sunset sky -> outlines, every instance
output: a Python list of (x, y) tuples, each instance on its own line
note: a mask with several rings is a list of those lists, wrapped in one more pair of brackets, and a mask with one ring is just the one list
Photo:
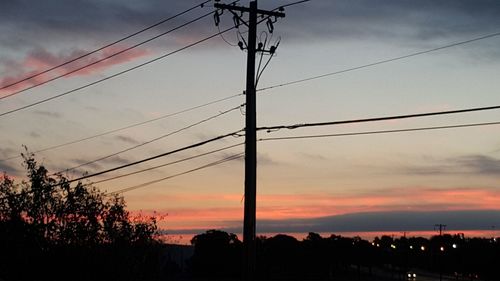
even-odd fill
[[(436, 223), (447, 224), (450, 230), (500, 228), (500, 125), (466, 128), (293, 140), (262, 141), (258, 143), (258, 188), (257, 219), (259, 232), (348, 231), (430, 231)], [(25, 146), (35, 151), (85, 138), (243, 93), (245, 83), (246, 53), (237, 48), (238, 36), (234, 30), (212, 39), (120, 76), (41, 104), (7, 114), (2, 114), (74, 89), (164, 55), (218, 32), (210, 16), (94, 66), (21, 93), (0, 99), (0, 160), (18, 156)], [(277, 21), (271, 43), (281, 39), (277, 52), (262, 76), (258, 89), (362, 66), (500, 32), (500, 3), (495, 0), (346, 1), (313, 0), (285, 8), (286, 17)], [(365, 118), (500, 105), (500, 35), (404, 59), (262, 91), (258, 94), (258, 126), (284, 125)], [(45, 1), (0, 1), (0, 86), (12, 83), (105, 45), (194, 6), (202, 1), (49, 0)], [(125, 130), (37, 153), (36, 158), (52, 172), (64, 170), (181, 130), (173, 135), (66, 173), (72, 178), (142, 159), (244, 128), (244, 109), (236, 109), (245, 99), (239, 95), (223, 101)], [(128, 207), (133, 213), (151, 214), (155, 211), (161, 217), (160, 226), (168, 232), (179, 234), (219, 228), (238, 232), (243, 216), (243, 159), (233, 161), (163, 181), (124, 194)], [(481, 112), (389, 121), (259, 133), (259, 138), (348, 133), (491, 122), (500, 122), (500, 109)], [(0, 98), (92, 62), (157, 35), (213, 10), (213, 2), (86, 58), (25, 82), (0, 90)], [(195, 159), (97, 185), (101, 190), (112, 191), (181, 173), (242, 152), (243, 145)], [(243, 142), (245, 138), (235, 136), (200, 147), (91, 179), (95, 181), (167, 163)], [(19, 180), (25, 177), (20, 158), (0, 161), (0, 169)], [(270, 10), (294, 1), (259, 1), (259, 8)], [(221, 17), (221, 30), (233, 26), (232, 16), (226, 11)], [(265, 40), (267, 28), (264, 23), (259, 28), (260, 40)], [(219, 114), (220, 116), (190, 128), (186, 127)], [(392, 223), (406, 221), (398, 230)]]

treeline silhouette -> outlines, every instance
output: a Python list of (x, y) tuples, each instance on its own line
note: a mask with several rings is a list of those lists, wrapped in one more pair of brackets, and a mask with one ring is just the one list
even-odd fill
[[(280, 234), (273, 237), (257, 237), (257, 258), (258, 280), (407, 280), (407, 272), (416, 270), (424, 272), (438, 280), (440, 275), (457, 280), (500, 280), (500, 242), (493, 238), (465, 238), (463, 234), (434, 236), (429, 239), (418, 237), (401, 237), (395, 239), (389, 236), (376, 237), (372, 243), (357, 237), (352, 238), (335, 235), (323, 237), (316, 233), (310, 233), (302, 242), (291, 236)], [(188, 262), (190, 271), (197, 280), (237, 280), (240, 276), (242, 261), (242, 244), (235, 235), (216, 230), (211, 230), (194, 237), (191, 241), (195, 248), (193, 257)]]
[[(28, 180), (17, 183), (7, 175), (0, 176), (0, 280), (12, 281), (17, 280), (143, 280), (240, 280), (242, 276), (243, 254), (243, 245), (236, 235), (218, 230), (211, 230), (193, 237), (191, 241), (192, 246), (174, 246), (165, 244), (159, 240), (155, 217), (136, 222), (127, 210), (123, 197), (107, 195), (92, 185), (81, 183), (70, 185), (67, 178), (61, 175), (50, 175), (43, 165), (38, 165), (33, 154), (27, 153), (23, 155)], [(281, 234), (271, 237), (260, 236), (257, 240), (257, 280), (406, 280), (405, 272), (418, 270), (431, 274), (438, 274), (460, 280), (499, 280), (500, 242), (493, 238), (467, 238), (462, 235), (438, 235), (428, 239), (420, 237), (398, 238), (383, 236), (370, 242), (357, 237), (351, 238), (334, 235), (323, 237), (316, 233), (311, 233), (301, 241), (291, 236)]]
[(50, 176), (46, 168), (35, 161), (33, 154), (23, 154), (28, 181), (17, 183), (4, 173), (0, 178), (0, 279), (11, 280), (145, 280), (152, 279), (151, 274), (157, 273), (157, 257), (160, 250), (158, 243), (154, 238), (157, 231), (157, 227), (154, 218), (139, 222), (132, 221), (123, 198), (118, 196), (108, 196), (91, 185), (81, 183), (71, 186), (67, 178), (61, 175)]

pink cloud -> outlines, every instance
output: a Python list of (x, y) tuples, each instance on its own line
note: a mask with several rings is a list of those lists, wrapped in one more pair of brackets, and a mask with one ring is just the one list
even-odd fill
[[(126, 48), (125, 46), (112, 46), (100, 52), (90, 56), (63, 66), (47, 73), (34, 77), (28, 80), (2, 90), (0, 90), (0, 94), (8, 94), (35, 85), (52, 78), (72, 71), (77, 71), (66, 77), (85, 76), (98, 73), (113, 66), (128, 62), (147, 55), (150, 53), (147, 49), (136, 48), (102, 61), (82, 70), (76, 70), (84, 66), (98, 61), (114, 54)], [(41, 72), (45, 70), (82, 55), (87, 52), (83, 50), (76, 50), (68, 54), (55, 54), (43, 49), (37, 49), (27, 55), (25, 59), (19, 63), (10, 63), (7, 68), (9, 72), (14, 74), (0, 79), (0, 87), (13, 83)]]

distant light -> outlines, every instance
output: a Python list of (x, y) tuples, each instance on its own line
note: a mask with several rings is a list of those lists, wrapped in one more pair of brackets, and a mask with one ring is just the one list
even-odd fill
[(423, 251), (425, 251), (425, 246), (421, 246), (420, 250), (421, 249)]
[(409, 249), (413, 249), (413, 246), (411, 244), (409, 247), (411, 248)]
[(380, 244), (376, 244), (377, 247), (380, 247)]
[(457, 248), (457, 244), (453, 244), (452, 246), (455, 250)]
[(396, 246), (393, 244), (391, 244), (391, 248), (396, 249)]
[(445, 250), (443, 246), (441, 246), (440, 249), (442, 251), (444, 251)]
[(371, 244), (373, 245), (371, 246), (375, 246), (375, 243), (373, 241)]

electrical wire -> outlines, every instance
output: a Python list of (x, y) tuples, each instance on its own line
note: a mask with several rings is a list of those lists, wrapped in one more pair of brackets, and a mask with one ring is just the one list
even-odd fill
[[(237, 45), (239, 44), (234, 44), (230, 42), (225, 38), (223, 34), (220, 34), (221, 39), (227, 44), (230, 46), (235, 47), (239, 46)], [(218, 26), (217, 24), (217, 28), (219, 32), (221, 31), (220, 28), (219, 24)]]
[(234, 107), (228, 110), (221, 112), (217, 114), (201, 120), (189, 125), (171, 132), (141, 143), (113, 153), (107, 155), (78, 165), (55, 173), (53, 174), (59, 174), (66, 173), (73, 170), (110, 158), (121, 154), (138, 148), (176, 134), (204, 123), (239, 109), (245, 105), (239, 105), (241, 106)]
[[(473, 42), (484, 39), (500, 35), (499, 33), (492, 34), (476, 38), (451, 44), (428, 50), (411, 54), (405, 56), (384, 60), (369, 64), (359, 66), (321, 75), (302, 79), (274, 85), (265, 88), (257, 89), (258, 92), (263, 91), (271, 89), (290, 85), (308, 81), (325, 77), (339, 74), (356, 70), (369, 67), (402, 59), (439, 50)], [(0, 162), (17, 158), (21, 156), (13, 156), (0, 160)], [(59, 147), (60, 146), (48, 147), (50, 148), (40, 150), (35, 152), (39, 152)], [(87, 139), (84, 139), (75, 141), (75, 143), (82, 141)], [(72, 144), (71, 142), (66, 144), (62, 144), (61, 146)], [(100, 135), (89, 137), (90, 138), (98, 137)], [(111, 133), (114, 131), (103, 133), (106, 134)]]
[[(0, 86), (0, 90), (2, 90), (13, 86), (44, 74), (61, 67), (91, 55), (124, 41), (144, 32), (176, 18), (185, 14), (199, 7), (203, 7), (207, 3), (213, 0), (207, 0), (188, 9), (184, 11), (153, 24), (133, 33), (126, 36), (113, 42), (108, 44), (86, 53), (62, 63), (54, 66), (42, 71), (8, 84)], [(0, 97), (1, 100), (5, 97)]]
[[(260, 71), (263, 59), (264, 53), (264, 51), (267, 45), (268, 35), (267, 33), (263, 31), (259, 37), (259, 45), (262, 44), (262, 47), (256, 50), (260, 51), (260, 56), (258, 66), (256, 72), (255, 84), (255, 88), (257, 88), (258, 82), (260, 77), (259, 73), (261, 73)], [(262, 42), (262, 34), (264, 34), (266, 35), (265, 39), (263, 44)]]
[(467, 40), (453, 43), (435, 48), (417, 52), (401, 56), (388, 59), (382, 60), (367, 64), (332, 72), (310, 77), (287, 82), (257, 89), (257, 91), (264, 91), (272, 89), (291, 85), (332, 76), (353, 71), (371, 67), (392, 62), (402, 60), (413, 57), (449, 48), (470, 43), (498, 36), (500, 35), (500, 32), (497, 32)]
[[(202, 43), (236, 28), (237, 27), (233, 26), (211, 35), (174, 51), (165, 54), (161, 56), (127, 69), (114, 74), (95, 81), (84, 85), (79, 87), (45, 99), (23, 106), (1, 113), (0, 112), (0, 117), (1, 117), (44, 103), (70, 94), (89, 87), (103, 82), (137, 69), (155, 62), (177, 53), (194, 46)], [(267, 16), (257, 22), (260, 23), (271, 17)], [(288, 6), (293, 5), (299, 3), (306, 2), (304, 1), (297, 1), (299, 2), (289, 4)], [(279, 7), (273, 10), (278, 10)]]
[[(259, 61), (256, 72), (257, 73), (257, 77), (259, 77), (260, 70), (264, 54), (263, 49), (264, 51), (267, 45), (268, 34), (264, 31), (262, 31), (259, 37), (259, 45), (262, 44), (262, 47), (257, 49), (257, 51), (260, 51), (260, 56)], [(265, 34), (266, 36), (264, 40), (264, 43), (262, 43), (262, 35)], [(256, 81), (255, 86), (256, 88), (258, 83)], [(258, 79), (255, 80), (258, 81)]]
[[(256, 88), (262, 75), (268, 66), (275, 54), (271, 53), (269, 58), (265, 64), (260, 72), (261, 73), (258, 73), (256, 80)], [(280, 40), (279, 38), (275, 44), (275, 48), (277, 48), (278, 47), (281, 40), (281, 37)], [(262, 53), (261, 55), (261, 61), (262, 59)], [(259, 63), (259, 69), (260, 67), (260, 61)]]
[(219, 35), (229, 31), (236, 27), (230, 27), (220, 32), (216, 33), (192, 43), (185, 46), (176, 50), (170, 52), (163, 55), (140, 64), (122, 71), (118, 72), (114, 74), (95, 81), (65, 92), (30, 104), (23, 106), (1, 113), (0, 112), (0, 117), (29, 108), (70, 94), (89, 87), (117, 77), (150, 64), (180, 52), (197, 45), (209, 40)]
[[(84, 184), (84, 186), (87, 186), (108, 181), (136, 174), (171, 165), (186, 161), (204, 156), (232, 148), (243, 145), (245, 143), (241, 143), (229, 146), (218, 149), (179, 160), (149, 168), (121, 175), (106, 179), (93, 182), (92, 183)], [(8, 195), (0, 197), (0, 202), (10, 197), (15, 197), (23, 195), (28, 193), (32, 193), (35, 191), (28, 191), (20, 194), (16, 194)], [(220, 160), (213, 163), (191, 170), (194, 171), (209, 167), (209, 165), (212, 166), (221, 161)], [(80, 181), (85, 178), (80, 178), (82, 179), (78, 179), (66, 181), (63, 183), (70, 183), (76, 181)], [(189, 172), (184, 172), (178, 175), (170, 176), (169, 178), (177, 176), (188, 173)], [(49, 187), (55, 187), (61, 184), (56, 184)], [(226, 135), (229, 136), (230, 134)], [(230, 160), (225, 160), (228, 161)], [(223, 163), (218, 163), (221, 164)]]
[(500, 106), (492, 106), (488, 107), (482, 107), (470, 108), (458, 110), (442, 111), (421, 113), (404, 115), (400, 115), (379, 117), (360, 119), (345, 120), (337, 121), (333, 121), (314, 123), (309, 123), (290, 125), (269, 126), (265, 127), (261, 127), (257, 128), (257, 131), (267, 130), (269, 132), (278, 130), (283, 129), (293, 129), (307, 127), (329, 126), (334, 125), (346, 124), (357, 123), (374, 122), (392, 120), (424, 117), (442, 115), (456, 114), (481, 111), (494, 110), (500, 109)]
[[(35, 153), (43, 152), (55, 149), (74, 144), (82, 142), (107, 135), (121, 131), (140, 126), (157, 121), (170, 117), (178, 115), (198, 109), (211, 105), (215, 104), (243, 95), (243, 93), (229, 96), (215, 100), (199, 105), (184, 109), (176, 112), (163, 115), (155, 118), (125, 126), (119, 128), (113, 129), (97, 134), (75, 140), (40, 149), (32, 152)], [(0, 160), (0, 162), (19, 158), (23, 157), (20, 154), (15, 156), (9, 156), (6, 158)]]
[(312, 0), (303, 0), (294, 2), (284, 5), (280, 6), (279, 8), (283, 8), (299, 4), (311, 1)]
[[(205, 145), (209, 143), (223, 139), (232, 136), (239, 137), (239, 133), (245, 131), (242, 129), (237, 131), (230, 133), (222, 135), (206, 140), (193, 144), (163, 153), (153, 156), (136, 161), (98, 172), (81, 176), (81, 177), (69, 180), (64, 183), (68, 183), (77, 182), (89, 178), (97, 176), (119, 170), (129, 167), (144, 163), (150, 161), (170, 155)], [(61, 184), (56, 184), (49, 186), (52, 187), (58, 186)]]
[(500, 122), (486, 122), (484, 123), (476, 123), (453, 125), (444, 126), (424, 127), (412, 128), (404, 129), (382, 130), (376, 131), (354, 132), (347, 133), (329, 134), (308, 135), (294, 136), (279, 137), (263, 138), (258, 139), (258, 141), (269, 141), (282, 140), (305, 139), (317, 138), (334, 137), (352, 136), (363, 135), (372, 135), (377, 134), (398, 133), (407, 132), (422, 131), (433, 130), (450, 129), (459, 128), (476, 127), (483, 126), (500, 125)]
[(155, 180), (147, 182), (142, 184), (136, 185), (121, 189), (105, 194), (106, 195), (110, 196), (114, 195), (121, 194), (128, 192), (148, 186), (157, 183), (170, 179), (183, 175), (184, 175), (200, 170), (215, 166), (231, 161), (244, 157), (244, 153), (239, 153), (214, 162), (212, 162), (208, 164), (176, 174)]
[(124, 53), (159, 38), (170, 33), (179, 29), (202, 19), (214, 13), (210, 12), (203, 15), (185, 23), (167, 31), (141, 42), (114, 53), (110, 55), (75, 69), (56, 76), (41, 82), (28, 87), (0, 97), (0, 100), (12, 96), (16, 95), (37, 87), (44, 85), (48, 83), (70, 75), (90, 67)]
[(105, 179), (93, 182), (85, 185), (92, 185), (101, 183), (129, 176), (138, 174), (149, 171), (168, 166), (176, 164), (190, 160), (198, 158), (219, 152), (232, 148), (243, 145), (245, 143), (240, 143), (233, 145), (214, 150), (200, 154), (192, 156), (160, 165), (155, 166), (137, 171), (125, 174), (120, 175)]

